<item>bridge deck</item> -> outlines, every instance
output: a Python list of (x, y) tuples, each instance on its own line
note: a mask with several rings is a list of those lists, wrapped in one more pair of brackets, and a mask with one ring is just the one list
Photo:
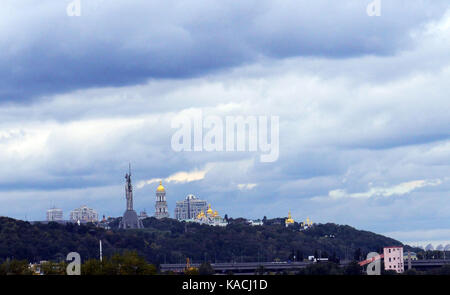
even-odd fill
[[(217, 272), (225, 272), (229, 271), (242, 272), (251, 272), (253, 273), (262, 266), (267, 271), (274, 271), (293, 270), (303, 268), (310, 264), (316, 263), (314, 262), (308, 261), (306, 262), (246, 262), (240, 263), (236, 262), (226, 263), (212, 263), (211, 266)], [(419, 269), (440, 267), (447, 264), (450, 264), (450, 260), (435, 259), (437, 260), (415, 260), (411, 262), (412, 268), (419, 268)], [(186, 268), (186, 264), (161, 264), (161, 271), (173, 271), (178, 272), (182, 271)], [(190, 266), (199, 268), (200, 264), (198, 263), (194, 263)], [(342, 267), (346, 266), (349, 262), (341, 262), (340, 266)], [(407, 259), (404, 263), (406, 269), (408, 265)]]

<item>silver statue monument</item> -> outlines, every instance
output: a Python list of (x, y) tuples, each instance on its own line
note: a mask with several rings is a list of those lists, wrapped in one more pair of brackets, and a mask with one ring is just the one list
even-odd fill
[(143, 228), (143, 226), (142, 222), (138, 217), (136, 212), (134, 211), (133, 206), (133, 190), (131, 182), (131, 164), (129, 168), (129, 174), (128, 172), (125, 176), (126, 182), (125, 187), (126, 203), (127, 203), (125, 212), (122, 219), (119, 224), (119, 228), (124, 229), (136, 229)]

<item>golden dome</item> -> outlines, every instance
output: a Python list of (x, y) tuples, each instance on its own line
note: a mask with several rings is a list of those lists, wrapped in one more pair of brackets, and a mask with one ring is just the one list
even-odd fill
[(213, 209), (212, 211), (211, 206), (209, 203), (207, 213), (208, 215), (212, 215), (213, 213)]
[(291, 214), (289, 211), (288, 216), (288, 217), (285, 221), (286, 224), (293, 224), (294, 222), (294, 221), (291, 216)]
[(216, 211), (215, 210), (213, 216), (216, 217), (218, 216), (218, 212)]
[(165, 189), (162, 185), (162, 181), (160, 181), (160, 183), (158, 187), (157, 188), (157, 192), (165, 192)]
[(204, 217), (205, 215), (203, 211), (203, 210), (197, 215), (197, 219), (200, 219)]

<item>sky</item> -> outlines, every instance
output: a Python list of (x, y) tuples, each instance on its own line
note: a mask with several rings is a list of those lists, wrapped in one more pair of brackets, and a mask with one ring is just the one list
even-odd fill
[[(332, 222), (384, 234), (408, 243), (423, 241), (450, 242), (450, 14), (449, 0), (420, 1), (380, 0), (379, 15), (368, 13), (369, 0), (313, 1), (170, 1), (66, 0), (19, 1), (5, 0), (0, 11), (0, 215), (26, 220), (44, 220), (46, 209), (55, 206), (63, 209), (67, 219), (71, 209), (86, 205), (107, 216), (121, 216), (125, 210), (124, 177), (131, 162), (136, 210), (153, 214), (156, 188), (161, 180), (166, 188), (169, 211), (172, 217), (176, 203), (190, 193), (207, 200), (222, 216), (253, 218), (292, 216), (296, 221)], [(224, 125), (227, 117), (278, 117), (278, 157), (272, 162), (261, 162), (261, 151), (180, 151), (173, 148), (174, 123), (179, 116), (192, 118), (201, 112), (203, 118), (218, 118)]]

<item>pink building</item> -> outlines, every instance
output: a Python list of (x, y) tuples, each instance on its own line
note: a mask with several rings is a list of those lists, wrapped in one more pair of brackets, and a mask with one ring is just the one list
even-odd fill
[(393, 270), (397, 272), (398, 273), (403, 273), (404, 271), (403, 251), (403, 247), (399, 246), (394, 246), (390, 247), (384, 247), (384, 264), (385, 270)]

